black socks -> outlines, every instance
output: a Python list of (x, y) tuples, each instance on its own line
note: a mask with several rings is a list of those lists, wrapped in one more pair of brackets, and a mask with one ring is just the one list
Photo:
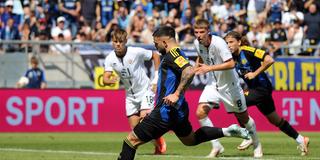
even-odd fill
[(135, 156), (136, 151), (136, 147), (132, 146), (132, 145), (126, 138), (123, 143), (122, 150), (118, 158), (118, 160), (133, 160)]

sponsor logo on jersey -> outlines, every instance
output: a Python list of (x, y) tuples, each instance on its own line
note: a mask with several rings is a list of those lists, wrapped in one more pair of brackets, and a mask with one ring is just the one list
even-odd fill
[(260, 49), (257, 49), (255, 52), (254, 56), (260, 58), (261, 60), (263, 56), (265, 52), (265, 51)]
[(181, 68), (185, 65), (189, 63), (188, 62), (184, 57), (180, 56), (173, 61)]

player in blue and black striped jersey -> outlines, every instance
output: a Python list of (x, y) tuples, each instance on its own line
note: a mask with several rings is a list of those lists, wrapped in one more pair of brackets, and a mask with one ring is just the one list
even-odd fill
[(172, 130), (184, 145), (191, 146), (197, 145), (203, 142), (222, 137), (229, 136), (239, 137), (248, 139), (249, 135), (247, 130), (235, 124), (228, 127), (229, 128), (206, 127), (202, 127), (194, 132), (188, 118), (189, 112), (188, 104), (184, 96), (184, 93), (190, 84), (197, 70), (192, 67), (183, 52), (179, 47), (175, 39), (175, 31), (172, 27), (164, 26), (157, 29), (153, 34), (155, 46), (162, 55), (162, 60), (159, 69), (159, 77), (157, 85), (158, 98), (157, 96), (156, 106), (153, 111), (140, 122), (126, 138), (123, 143), (122, 150), (117, 160), (130, 160), (134, 159), (135, 154), (137, 147), (153, 139), (157, 139), (158, 138), (170, 130)]
[[(302, 156), (306, 155), (308, 151), (309, 138), (301, 135), (283, 118), (279, 116), (275, 110), (274, 102), (272, 96), (272, 85), (270, 81), (264, 71), (268, 68), (274, 63), (274, 59), (263, 50), (252, 47), (250, 47), (248, 41), (246, 37), (242, 37), (238, 32), (231, 31), (224, 38), (227, 43), (230, 50), (236, 63), (236, 69), (239, 75), (246, 83), (248, 88), (245, 92), (246, 103), (248, 107), (249, 106), (255, 105), (258, 107), (259, 111), (263, 113), (269, 121), (272, 124), (277, 127), (283, 132), (289, 136), (296, 140)], [(243, 150), (247, 148), (252, 144), (252, 140), (244, 140), (238, 147), (238, 149)]]

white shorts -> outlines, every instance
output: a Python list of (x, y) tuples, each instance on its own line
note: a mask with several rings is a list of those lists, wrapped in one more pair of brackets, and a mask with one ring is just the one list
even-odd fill
[(247, 107), (243, 91), (239, 86), (235, 86), (229, 89), (217, 90), (215, 85), (206, 85), (200, 97), (199, 102), (200, 103), (209, 103), (209, 107), (212, 109), (213, 108), (217, 108), (217, 104), (218, 106), (221, 100), (224, 104), (225, 108), (228, 113), (230, 113), (234, 112), (239, 113), (243, 112), (247, 110)]
[(127, 96), (126, 99), (126, 116), (130, 116), (138, 113), (142, 110), (153, 109), (154, 107), (154, 99), (155, 95), (151, 88), (148, 88), (144, 93), (142, 96), (137, 97)]

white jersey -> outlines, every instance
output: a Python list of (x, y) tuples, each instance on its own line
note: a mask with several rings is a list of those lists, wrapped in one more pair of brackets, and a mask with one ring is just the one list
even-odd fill
[[(209, 47), (208, 48), (201, 44), (199, 42), (197, 39), (194, 41), (195, 47), (199, 56), (202, 58), (203, 62), (207, 65), (214, 65), (221, 64), (226, 61), (230, 59), (232, 59), (232, 55), (225, 41), (221, 38), (217, 36), (212, 35), (211, 43)], [(217, 90), (218, 89), (226, 89), (231, 87), (235, 85), (239, 85), (239, 79), (235, 69), (228, 69), (230, 70), (213, 71), (209, 73), (211, 77), (210, 79), (209, 77), (208, 85), (216, 85)]]
[(108, 56), (106, 57), (104, 65), (105, 69), (105, 71), (113, 71), (113, 70), (119, 75), (121, 80), (123, 83), (126, 90), (126, 95), (135, 98), (143, 96), (145, 91), (150, 87), (150, 80), (147, 75), (144, 69), (144, 61), (147, 60), (151, 60), (152, 56), (152, 52), (151, 50), (147, 50), (143, 48), (137, 47), (128, 47), (127, 52), (125, 56), (121, 58), (117, 57), (114, 51), (110, 52)]

